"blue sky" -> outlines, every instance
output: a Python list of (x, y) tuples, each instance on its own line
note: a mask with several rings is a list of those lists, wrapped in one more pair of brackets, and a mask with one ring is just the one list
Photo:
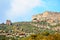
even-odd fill
[(46, 11), (51, 11), (60, 12), (60, 0), (0, 0), (0, 23), (4, 22), (8, 19), (12, 21), (13, 22), (26, 21), (31, 21), (32, 15), (38, 14), (43, 12)]

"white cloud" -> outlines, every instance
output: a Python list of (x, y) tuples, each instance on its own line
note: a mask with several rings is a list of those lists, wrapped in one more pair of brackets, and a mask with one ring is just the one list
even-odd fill
[(24, 17), (22, 16), (29, 14), (26, 12), (33, 10), (31, 9), (37, 6), (42, 6), (43, 4), (44, 3), (40, 0), (12, 0), (11, 2), (11, 6), (10, 4), (11, 8), (6, 12), (7, 20), (8, 18), (12, 19), (16, 17), (20, 17), (18, 16)]

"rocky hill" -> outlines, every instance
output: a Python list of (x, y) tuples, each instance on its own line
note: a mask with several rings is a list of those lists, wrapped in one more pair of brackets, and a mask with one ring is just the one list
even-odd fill
[(38, 22), (45, 21), (49, 23), (60, 23), (60, 12), (53, 12), (48, 11), (35, 15), (32, 16), (32, 21), (34, 22)]

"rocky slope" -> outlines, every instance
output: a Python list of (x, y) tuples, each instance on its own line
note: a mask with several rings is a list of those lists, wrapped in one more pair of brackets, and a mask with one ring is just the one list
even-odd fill
[(54, 24), (59, 23), (60, 23), (60, 12), (53, 12), (47, 11), (41, 14), (33, 15), (32, 18), (33, 23), (34, 22), (39, 22), (37, 21), (41, 22), (39, 21), (45, 21), (49, 23), (56, 23)]

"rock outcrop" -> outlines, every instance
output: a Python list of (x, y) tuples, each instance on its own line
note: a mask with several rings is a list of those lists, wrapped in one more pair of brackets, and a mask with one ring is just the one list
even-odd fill
[(45, 12), (37, 15), (33, 15), (32, 18), (33, 23), (34, 22), (39, 22), (37, 21), (41, 22), (39, 21), (45, 21), (49, 23), (59, 23), (60, 21), (60, 12), (51, 12), (47, 11)]

